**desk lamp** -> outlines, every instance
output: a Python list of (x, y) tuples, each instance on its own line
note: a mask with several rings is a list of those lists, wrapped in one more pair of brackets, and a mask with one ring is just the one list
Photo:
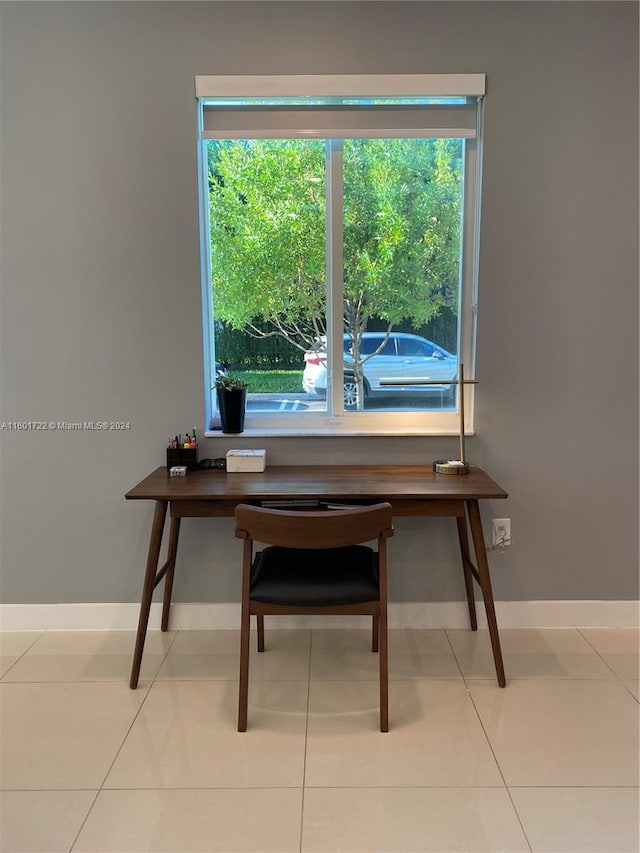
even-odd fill
[[(459, 439), (460, 445), (460, 459), (438, 460), (433, 462), (433, 469), (435, 473), (450, 475), (463, 475), (469, 473), (470, 468), (465, 456), (464, 397), (464, 384), (477, 384), (478, 379), (464, 379), (464, 365), (460, 362), (459, 369), (459, 379), (450, 381), (446, 384), (459, 385), (460, 389), (459, 399), (460, 425)], [(407, 380), (401, 383), (390, 379), (380, 378), (380, 386), (405, 385), (418, 385), (422, 386), (443, 384), (441, 380), (437, 381), (424, 380)]]

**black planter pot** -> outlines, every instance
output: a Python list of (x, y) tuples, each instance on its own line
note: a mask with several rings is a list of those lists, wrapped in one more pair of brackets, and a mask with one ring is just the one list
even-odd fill
[(246, 389), (222, 389), (218, 388), (216, 390), (222, 428), (222, 433), (233, 433), (235, 434), (243, 432), (245, 415), (246, 399)]

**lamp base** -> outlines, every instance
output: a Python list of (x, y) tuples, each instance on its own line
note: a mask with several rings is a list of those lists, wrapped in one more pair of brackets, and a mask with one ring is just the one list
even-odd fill
[(451, 475), (464, 475), (469, 473), (470, 467), (468, 463), (456, 460), (440, 460), (433, 463), (433, 470), (435, 473)]

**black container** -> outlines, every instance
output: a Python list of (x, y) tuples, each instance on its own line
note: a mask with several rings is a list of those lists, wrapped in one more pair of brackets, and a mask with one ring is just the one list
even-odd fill
[(244, 428), (245, 411), (246, 403), (246, 389), (223, 389), (217, 388), (217, 394), (218, 406), (220, 414), (222, 429), (222, 433), (230, 433), (237, 434), (243, 432)]
[(186, 466), (188, 470), (197, 470), (198, 466), (197, 447), (193, 448), (167, 448), (166, 454), (167, 470), (175, 466)]

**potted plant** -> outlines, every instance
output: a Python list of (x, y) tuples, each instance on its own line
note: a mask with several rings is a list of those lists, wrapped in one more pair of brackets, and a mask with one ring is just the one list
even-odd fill
[(241, 433), (244, 428), (245, 407), (248, 384), (244, 379), (227, 374), (219, 374), (215, 382), (215, 386), (223, 433)]

